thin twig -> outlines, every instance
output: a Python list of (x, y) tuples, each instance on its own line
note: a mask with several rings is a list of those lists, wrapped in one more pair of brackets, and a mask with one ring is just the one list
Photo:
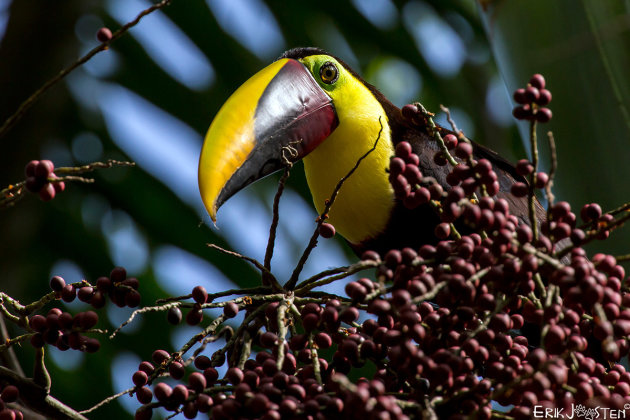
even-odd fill
[(357, 263), (347, 266), (338, 267), (331, 269), (323, 271), (299, 283), (296, 287), (300, 290), (306, 290), (305, 288), (323, 278), (334, 275), (339, 274), (346, 274), (344, 278), (357, 272), (372, 268), (377, 268), (380, 264), (379, 262), (371, 260), (362, 260)]
[[(378, 267), (381, 263), (371, 260), (364, 260), (350, 266), (337, 268), (320, 273), (298, 284), (295, 293), (300, 295), (313, 288), (332, 283), (337, 280), (342, 279), (364, 270)], [(327, 276), (333, 272), (337, 272), (338, 274), (325, 278)]]
[(321, 374), (321, 368), (318, 355), (317, 346), (314, 342), (313, 337), (313, 333), (311, 332), (308, 339), (309, 344), (309, 348), (311, 352), (311, 359), (313, 366), (314, 375), (316, 380), (317, 380), (318, 384), (323, 385)]
[(429, 112), (421, 103), (417, 102), (413, 104), (415, 104), (425, 118), (430, 129), (432, 137), (437, 141), (441, 151), (444, 155), (448, 162), (453, 166), (457, 166), (458, 163), (453, 157), (448, 150), (440, 133), (439, 132), (438, 127), (435, 123), (432, 118), (435, 114)]
[(545, 188), (548, 204), (548, 209), (550, 209), (554, 203), (555, 197), (552, 191), (555, 175), (557, 168), (557, 154), (555, 140), (552, 132), (549, 130), (547, 134), (548, 138), (548, 142), (550, 151), (551, 165), (549, 173), (549, 179), (547, 184)]
[(208, 247), (219, 251), (222, 253), (250, 262), (252, 264), (261, 271), (262, 275), (267, 276), (271, 282), (274, 288), (282, 289), (277, 280), (273, 275), (265, 266), (255, 259), (250, 257), (245, 256), (237, 252), (228, 250), (215, 244), (209, 243), (207, 245)]
[[(127, 167), (135, 166), (135, 162), (125, 161), (120, 161), (112, 159), (108, 159), (107, 161), (103, 162), (94, 162), (84, 165), (73, 167), (60, 167), (55, 169), (54, 173), (58, 175), (71, 175), (89, 172), (92, 172), (98, 169), (108, 169), (116, 166)], [(53, 179), (49, 179), (52, 181)]]
[(278, 369), (281, 370), (285, 359), (285, 347), (287, 330), (286, 315), (287, 311), (293, 304), (293, 296), (292, 294), (281, 301), (277, 309), (277, 318), (278, 336), (277, 355), (277, 359), (276, 364)]
[[(285, 184), (290, 174), (291, 166), (286, 166), (283, 174), (278, 183), (278, 188), (274, 198), (272, 222), (270, 226), (269, 235), (264, 260), (264, 266), (270, 273), (271, 269), (271, 262), (273, 255), (276, 235), (279, 218), (279, 204), (281, 196), (284, 190)], [(272, 283), (265, 273), (262, 274), (262, 281), (263, 285), (269, 285)]]
[(317, 244), (319, 235), (319, 229), (326, 219), (329, 212), (341, 188), (347, 179), (356, 171), (363, 160), (376, 149), (383, 130), (383, 124), (380, 116), (379, 119), (380, 128), (376, 139), (373, 145), (365, 154), (360, 157), (350, 171), (345, 176), (340, 179), (327, 202), (326, 201), (324, 210), (319, 216), (316, 227), (310, 240), (290, 278), (284, 287), (287, 290), (293, 290), (298, 280), (300, 274), (310, 254)]
[(112, 333), (109, 337), (110, 339), (114, 339), (118, 332), (127, 325), (131, 323), (136, 316), (140, 314), (152, 312), (158, 312), (165, 311), (171, 308), (180, 306), (180, 302), (175, 302), (167, 304), (156, 306), (144, 307), (133, 311), (129, 318), (125, 321), (117, 328)]
[[(247, 288), (241, 289), (231, 289), (215, 293), (208, 293), (207, 303), (219, 298), (234, 295), (246, 295), (265, 294), (271, 291), (270, 287), (260, 286), (258, 287)], [(176, 301), (180, 301), (192, 298), (192, 294), (181, 296), (158, 299), (156, 302), (157, 305)]]
[(135, 388), (130, 388), (110, 396), (106, 398), (90, 408), (79, 412), (81, 414), (87, 414), (115, 400), (124, 395), (129, 394), (133, 391), (134, 391)]
[(109, 48), (109, 45), (126, 33), (129, 29), (138, 24), (143, 17), (151, 13), (168, 5), (173, 0), (163, 0), (140, 12), (135, 19), (129, 22), (113, 33), (110, 40), (100, 44), (91, 50), (68, 67), (60, 71), (57, 75), (50, 79), (21, 104), (18, 108), (3, 124), (0, 128), (0, 139), (19, 121), (26, 112), (44, 93), (60, 81), (71, 72), (88, 61), (98, 53)]
[(19, 344), (25, 341), (30, 339), (36, 333), (27, 333), (22, 335), (4, 340), (2, 344), (0, 344), (0, 354), (5, 352), (5, 351), (10, 349), (13, 345)]
[(534, 169), (530, 177), (530, 182), (528, 196), (528, 207), (530, 223), (534, 240), (538, 240), (538, 226), (536, 216), (536, 212), (535, 203), (536, 199), (535, 194), (535, 187), (538, 165), (538, 153), (536, 131), (536, 121), (532, 120), (530, 124), (530, 144), (532, 156), (532, 164)]
[(446, 114), (447, 122), (450, 124), (453, 131), (458, 134), (458, 137), (465, 137), (463, 133), (463, 131), (459, 130), (455, 122), (452, 118), (449, 108), (445, 106), (442, 104), (440, 104), (440, 109)]

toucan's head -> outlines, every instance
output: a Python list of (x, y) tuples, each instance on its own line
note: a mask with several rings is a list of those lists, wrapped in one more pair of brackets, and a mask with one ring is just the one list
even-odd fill
[[(363, 129), (370, 145), (362, 149), (360, 143), (353, 139), (351, 147), (335, 140), (339, 148), (323, 158), (318, 171), (324, 175), (335, 175), (335, 183), (341, 178), (324, 166), (342, 156), (353, 164), (373, 143), (383, 109), (371, 92), (372, 88), (368, 85), (342, 61), (316, 48), (302, 48), (287, 51), (275, 62), (258, 72), (237, 89), (217, 113), (206, 135), (199, 162), (199, 186), (203, 201), (212, 219), (216, 220), (217, 209), (230, 197), (249, 184), (284, 167), (288, 161), (292, 163), (305, 157), (317, 149), (320, 154), (326, 141), (343, 133), (344, 138), (359, 138)], [(321, 184), (322, 194), (330, 194), (333, 188)], [(336, 169), (344, 173), (350, 168), (336, 163)], [(318, 205), (316, 191), (309, 178), (309, 184)], [(390, 161), (388, 153), (382, 153), (382, 160)], [(378, 110), (376, 114), (367, 112), (371, 107)], [(385, 174), (383, 166), (380, 171)]]

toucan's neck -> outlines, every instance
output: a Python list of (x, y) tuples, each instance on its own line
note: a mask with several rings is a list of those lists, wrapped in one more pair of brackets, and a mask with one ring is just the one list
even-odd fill
[(394, 194), (388, 179), (387, 169), (393, 150), (389, 120), (382, 106), (366, 88), (352, 89), (352, 94), (344, 95), (343, 99), (337, 98), (335, 104), (339, 119), (339, 125), (333, 133), (313, 151), (303, 159), (307, 179), (318, 213), (324, 210), (325, 202), (330, 196), (339, 180), (351, 170), (361, 156), (371, 149), (378, 138), (377, 147), (360, 164), (357, 170), (344, 183), (329, 214), (329, 220), (340, 234), (351, 243), (358, 244), (376, 237), (385, 230), (394, 206)]

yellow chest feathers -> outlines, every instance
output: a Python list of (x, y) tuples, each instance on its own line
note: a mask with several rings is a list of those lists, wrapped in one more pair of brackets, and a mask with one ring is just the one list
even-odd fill
[[(352, 243), (357, 244), (375, 237), (385, 229), (394, 205), (394, 194), (386, 173), (393, 150), (390, 130), (387, 118), (381, 105), (363, 85), (363, 89), (352, 89), (343, 95), (335, 95), (334, 100), (340, 124), (333, 133), (313, 151), (303, 159), (307, 181), (317, 210), (321, 214), (336, 185), (354, 166), (360, 157), (372, 148), (378, 137), (377, 148), (362, 160), (357, 170), (344, 183), (329, 214), (329, 221), (343, 237)], [(379, 138), (380, 122), (383, 128)]]

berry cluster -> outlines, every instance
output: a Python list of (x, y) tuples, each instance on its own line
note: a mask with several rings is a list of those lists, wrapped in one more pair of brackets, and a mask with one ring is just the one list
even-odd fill
[[(152, 356), (153, 362), (142, 362), (132, 378), (136, 387), (136, 397), (144, 406), (137, 411), (136, 419), (151, 418), (151, 406), (160, 405), (171, 411), (181, 410), (187, 418), (193, 418), (199, 413), (209, 413), (215, 419), (248, 418), (274, 419), (289, 418), (305, 415), (320, 419), (339, 419), (352, 415), (368, 416), (377, 413), (393, 418), (407, 419), (393, 397), (385, 395), (385, 387), (381, 381), (362, 379), (354, 386), (341, 372), (349, 372), (351, 365), (340, 350), (336, 352), (330, 363), (325, 359), (317, 356), (316, 349), (327, 349), (344, 342), (347, 333), (339, 331), (343, 321), (348, 327), (357, 320), (359, 313), (357, 307), (342, 305), (339, 301), (331, 300), (323, 307), (312, 302), (302, 307), (300, 313), (304, 333), (294, 335), (287, 344), (278, 334), (278, 302), (270, 303), (265, 310), (266, 332), (258, 331), (254, 343), (261, 348), (254, 359), (247, 360), (241, 368), (232, 366), (228, 369), (224, 378), (220, 379), (215, 366), (224, 364), (225, 358), (197, 356), (194, 361), (195, 371), (190, 373), (185, 381), (174, 386), (162, 382), (155, 385), (152, 392), (147, 385), (158, 368), (167, 371), (172, 380), (180, 381), (187, 375), (183, 362), (173, 358), (165, 350), (156, 350)], [(279, 350), (284, 347), (283, 361), (279, 363)], [(357, 328), (349, 327), (347, 331), (356, 336)], [(317, 371), (313, 361), (314, 357), (317, 361)], [(358, 361), (358, 352), (353, 361)]]
[(137, 278), (131, 277), (127, 278), (126, 270), (122, 267), (115, 267), (111, 272), (109, 277), (99, 277), (96, 282), (96, 286), (85, 285), (78, 288), (73, 284), (66, 284), (63, 278), (55, 275), (51, 280), (50, 285), (53, 291), (57, 292), (60, 298), (66, 302), (71, 302), (77, 297), (82, 301), (90, 304), (97, 309), (101, 308), (105, 305), (107, 296), (118, 307), (128, 307), (132, 308), (136, 307), (140, 304), (141, 296), (137, 290), (139, 286)]
[[(531, 162), (525, 158), (517, 162), (515, 169), (518, 174), (524, 177), (530, 178), (534, 172), (534, 168)], [(520, 198), (527, 196), (530, 188), (525, 182), (515, 182), (511, 188), (511, 192), (515, 197)], [(535, 188), (542, 189), (546, 187), (549, 181), (549, 175), (545, 172), (540, 171), (536, 173), (533, 179), (534, 183), (533, 184)]]
[[(398, 143), (395, 150), (395, 156), (390, 159), (389, 177), (397, 198), (408, 208), (412, 209), (431, 201), (440, 202), (446, 197), (441, 213), (443, 221), (451, 221), (460, 215), (455, 207), (459, 207), (458, 201), (466, 195), (472, 195), (476, 190), (484, 191), (485, 195), (494, 196), (499, 192), (500, 187), (497, 176), (490, 161), (486, 159), (473, 160), (473, 147), (469, 142), (461, 141), (453, 134), (446, 134), (443, 139), (445, 146), (459, 160), (456, 165), (446, 178), (447, 185), (453, 187), (448, 193), (433, 177), (424, 177), (418, 166), (419, 158), (413, 151), (411, 145), (405, 141)], [(442, 151), (438, 151), (434, 156), (434, 163), (439, 166), (444, 166), (448, 164), (448, 160)], [(405, 107), (415, 107), (415, 105), (406, 105)]]
[(526, 88), (517, 89), (514, 93), (513, 98), (518, 105), (513, 110), (513, 115), (516, 119), (535, 121), (542, 123), (546, 123), (550, 121), (552, 117), (552, 113), (550, 109), (545, 106), (551, 102), (552, 96), (550, 91), (545, 88), (545, 80), (543, 76), (539, 74), (535, 74), (530, 80)]
[(100, 344), (97, 339), (88, 337), (80, 334), (93, 328), (98, 323), (98, 315), (92, 311), (81, 312), (73, 316), (67, 312), (63, 312), (58, 308), (54, 308), (49, 310), (46, 316), (40, 315), (34, 315), (29, 320), (29, 326), (36, 333), (31, 338), (31, 345), (37, 348), (41, 348), (47, 343), (55, 346), (59, 349), (63, 351), (70, 349), (84, 351), (89, 353), (93, 353), (99, 350)]
[(26, 184), (26, 189), (31, 192), (40, 194), (39, 195), (42, 201), (49, 201), (53, 199), (57, 193), (64, 191), (65, 187), (64, 181), (52, 182), (49, 180), (58, 178), (54, 171), (54, 164), (49, 160), (32, 160), (25, 166)]
[[(528, 419), (545, 408), (558, 408), (569, 414), (574, 406), (620, 410), (630, 403), (630, 374), (619, 360), (630, 353), (630, 279), (613, 255), (595, 254), (589, 260), (582, 246), (594, 238), (605, 239), (622, 220), (624, 212), (603, 213), (599, 204), (588, 204), (580, 210), (581, 225), (567, 202), (553, 203), (546, 212), (535, 205), (537, 229), (530, 227), (529, 215), (513, 214), (511, 204), (532, 193), (529, 184), (518, 182), (508, 191), (499, 191), (498, 175), (490, 161), (474, 157), (472, 144), (451, 134), (443, 135), (445, 149), (437, 152), (433, 161), (442, 167), (451, 164), (443, 184), (420, 173), (419, 159), (408, 142), (398, 143), (390, 168), (390, 180), (397, 197), (408, 209), (429, 203), (441, 219), (435, 229), (436, 243), (416, 248), (393, 249), (383, 255), (368, 250), (361, 259), (378, 266), (376, 282), (365, 277), (347, 284), (345, 297), (310, 291), (303, 284), (290, 293), (221, 303), (226, 319), (245, 309), (247, 323), (225, 337), (228, 344), (212, 356), (197, 355), (192, 363), (164, 350), (154, 351), (151, 362), (142, 362), (132, 378), (140, 406), (135, 418), (148, 420), (156, 406), (183, 413), (187, 419), (203, 413), (214, 419), (248, 418), (273, 419), (412, 418), (491, 419), (502, 405), (500, 418)], [(533, 181), (533, 189), (548, 187), (549, 176), (524, 159), (516, 165), (516, 173)], [(191, 325), (203, 322), (202, 307), (213, 299), (200, 285), (190, 295), (196, 303), (185, 318)], [(541, 77), (534, 76), (529, 83), (539, 94), (528, 103), (538, 116), (551, 98)], [(416, 105), (403, 107), (404, 115), (419, 125), (423, 120)], [(174, 324), (182, 321), (181, 309), (169, 308), (168, 319)], [(221, 378), (216, 368), (228, 362), (228, 372)], [(320, 229), (320, 236), (333, 236), (325, 223)], [(167, 373), (170, 378), (168, 384), (158, 380)]]
[(2, 390), (0, 394), (0, 420), (21, 420), (25, 417), (22, 412), (18, 410), (9, 408), (5, 405), (8, 403), (13, 403), (17, 401), (19, 397), (19, 391), (17, 387), (12, 385), (6, 385)]

